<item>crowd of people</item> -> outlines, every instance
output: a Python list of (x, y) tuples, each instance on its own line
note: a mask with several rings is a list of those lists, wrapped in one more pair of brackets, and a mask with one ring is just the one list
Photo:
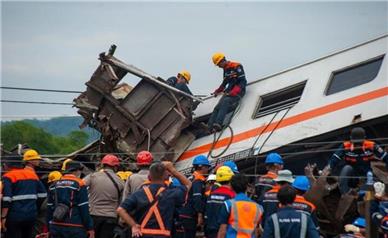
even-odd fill
[[(304, 196), (316, 182), (310, 173), (305, 176), (294, 176), (290, 170), (285, 169), (282, 157), (276, 153), (271, 153), (266, 156), (265, 164), (268, 172), (254, 180), (254, 190), (248, 188), (253, 184), (248, 175), (241, 174), (234, 161), (228, 161), (213, 167), (206, 156), (200, 155), (194, 158), (192, 175), (188, 177), (177, 171), (172, 163), (167, 161), (154, 161), (152, 153), (144, 151), (138, 153), (136, 162), (139, 170), (135, 173), (120, 171), (120, 159), (111, 153), (106, 155), (100, 160), (102, 168), (81, 178), (84, 170), (82, 163), (68, 159), (63, 162), (62, 171), (54, 171), (49, 174), (47, 187), (42, 183), (35, 170), (39, 165), (41, 158), (37, 151), (29, 149), (23, 153), (22, 164), (17, 156), (8, 158), (3, 165), (5, 172), (2, 178), (1, 230), (6, 238), (31, 238), (40, 207), (43, 203), (47, 203), (46, 220), (47, 231), (37, 237), (80, 237), (100, 238), (119, 237), (204, 237), (208, 238), (257, 237), (270, 238), (287, 237), (321, 237), (316, 206)], [(387, 162), (388, 158), (387, 153), (376, 144), (366, 140), (362, 128), (354, 128), (350, 140), (341, 145), (320, 175), (326, 176), (334, 164), (342, 160), (345, 164), (342, 169), (348, 171), (350, 166), (353, 172), (361, 162), (365, 166), (370, 166), (370, 161), (376, 159)], [(381, 232), (388, 231), (388, 190), (382, 181), (373, 184), (375, 198), (371, 204), (371, 219)], [(344, 225), (344, 231), (349, 232), (340, 237), (364, 237), (366, 230), (365, 217), (354, 218), (354, 223)], [(339, 179), (339, 190), (345, 194), (356, 188), (355, 181)]]

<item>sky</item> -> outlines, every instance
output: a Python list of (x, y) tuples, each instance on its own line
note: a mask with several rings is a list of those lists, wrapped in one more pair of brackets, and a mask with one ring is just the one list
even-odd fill
[[(222, 81), (222, 70), (214, 66), (211, 61), (212, 53), (223, 52), (229, 59), (240, 62), (244, 67), (248, 81), (253, 81), (290, 67), (298, 65), (388, 33), (388, 2), (232, 2), (157, 2), (1, 2), (1, 86), (85, 91), (85, 84), (99, 64), (98, 54), (108, 50), (111, 44), (117, 44), (116, 57), (149, 73), (166, 79), (184, 69), (191, 71), (192, 77), (189, 87), (194, 94), (209, 95)], [(69, 106), (29, 104), (1, 103), (1, 120), (7, 120), (25, 118), (47, 118), (57, 116), (70, 116), (77, 115), (76, 109)], [(5, 90), (1, 90), (1, 100), (12, 100), (62, 102), (70, 103), (79, 94), (70, 94)], [(126, 76), (123, 81), (133, 85), (139, 81), (134, 77)]]

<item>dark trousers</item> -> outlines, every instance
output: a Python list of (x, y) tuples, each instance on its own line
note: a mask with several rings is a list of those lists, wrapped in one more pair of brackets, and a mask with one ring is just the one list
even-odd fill
[(359, 181), (357, 178), (348, 178), (356, 175), (354, 168), (350, 165), (346, 165), (341, 169), (339, 182), (339, 186), (341, 193), (342, 194), (343, 194), (347, 193), (350, 189), (351, 186), (353, 188), (356, 187)]
[(5, 238), (32, 238), (33, 234), (33, 229), (35, 222), (36, 221), (8, 221), (7, 219), (6, 223), (6, 227)]
[(223, 96), (220, 100), (219, 102), (214, 109), (208, 122), (208, 127), (211, 129), (215, 123), (216, 123), (222, 126), (225, 118), (226, 114), (236, 109), (237, 106), (240, 99), (239, 95), (234, 97), (228, 96)]
[(197, 227), (197, 217), (190, 219), (182, 219), (182, 224), (184, 229), (185, 237), (186, 238), (194, 238), (196, 237)]
[(117, 219), (116, 218), (108, 217), (96, 216), (92, 216), (94, 227), (95, 234), (95, 238), (113, 238), (114, 234), (114, 229), (117, 223)]
[(85, 229), (80, 227), (69, 227), (53, 225), (50, 225), (50, 231), (49, 229), (50, 234), (50, 238), (87, 238), (87, 233)]
[(205, 230), (205, 237), (208, 238), (217, 238), (218, 231), (212, 230)]

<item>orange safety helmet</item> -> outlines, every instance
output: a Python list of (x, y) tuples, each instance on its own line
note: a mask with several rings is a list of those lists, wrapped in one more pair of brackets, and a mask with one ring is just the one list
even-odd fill
[(105, 155), (101, 161), (102, 164), (104, 165), (108, 165), (113, 167), (118, 166), (120, 165), (120, 161), (118, 157), (112, 154), (109, 154)]
[(137, 165), (149, 165), (153, 162), (153, 158), (152, 154), (148, 151), (142, 151), (137, 154), (136, 162), (137, 160)]

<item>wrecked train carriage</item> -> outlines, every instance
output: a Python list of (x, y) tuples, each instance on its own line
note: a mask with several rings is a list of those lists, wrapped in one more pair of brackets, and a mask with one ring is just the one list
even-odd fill
[[(88, 125), (99, 131), (102, 137), (101, 141), (104, 146), (99, 147), (100, 152), (113, 152), (131, 154), (144, 150), (150, 150), (154, 155), (156, 160), (166, 160), (175, 161), (187, 148), (194, 141), (195, 137), (192, 133), (183, 130), (192, 123), (192, 109), (195, 103), (201, 100), (176, 89), (166, 84), (163, 79), (157, 78), (121, 61), (114, 57), (115, 46), (112, 46), (108, 54), (101, 53), (99, 59), (101, 63), (90, 79), (86, 84), (87, 90), (74, 100), (74, 105), (79, 109), (78, 113), (83, 116), (84, 122), (81, 127)], [(118, 84), (129, 73), (142, 79), (133, 89), (125, 84)]]

